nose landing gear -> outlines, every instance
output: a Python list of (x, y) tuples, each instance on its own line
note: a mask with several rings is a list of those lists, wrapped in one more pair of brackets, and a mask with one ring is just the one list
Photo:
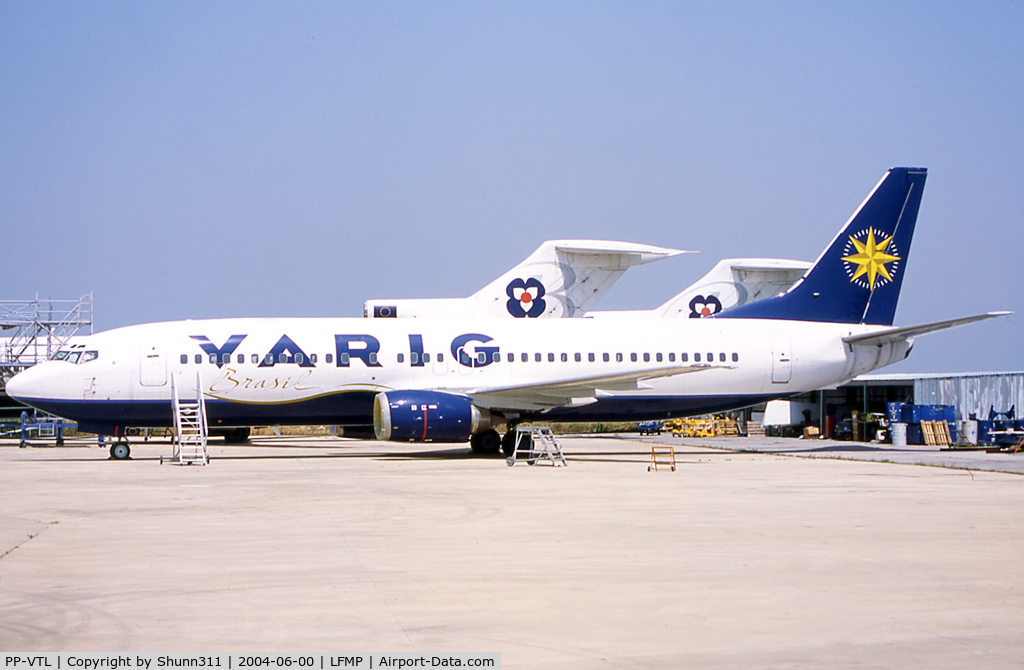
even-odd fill
[(120, 438), (110, 446), (110, 458), (114, 460), (127, 460), (130, 456), (130, 447), (128, 442), (125, 438)]

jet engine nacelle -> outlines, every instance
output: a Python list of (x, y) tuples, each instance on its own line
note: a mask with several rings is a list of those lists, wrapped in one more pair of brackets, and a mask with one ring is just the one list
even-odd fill
[(373, 411), (375, 436), (380, 440), (426, 442), (464, 442), (469, 440), (471, 435), (489, 430), (491, 426), (491, 415), (488, 410), (475, 407), (467, 397), (442, 392), (415, 390), (397, 390), (380, 393), (375, 397)]

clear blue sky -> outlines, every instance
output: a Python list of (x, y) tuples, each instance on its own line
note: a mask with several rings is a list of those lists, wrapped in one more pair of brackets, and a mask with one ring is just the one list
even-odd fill
[(148, 321), (225, 316), (360, 316), (364, 298), (467, 296), (525, 257), (546, 238), (597, 238), (647, 243), (702, 252), (632, 269), (598, 306), (605, 309), (654, 308), (726, 256), (760, 256), (813, 260), (887, 169), (899, 165), (926, 166), (930, 171), (896, 321), (901, 326), (1006, 308), (1016, 316), (920, 339), (911, 358), (890, 372), (1024, 370), (1024, 2), (695, 3), (625, 2), (367, 2), (261, 3), (7, 2), (0, 4), (0, 216), (5, 250), (1, 299), (95, 297), (97, 330)]

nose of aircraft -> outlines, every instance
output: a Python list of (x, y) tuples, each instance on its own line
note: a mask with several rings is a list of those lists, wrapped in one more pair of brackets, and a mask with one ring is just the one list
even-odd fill
[(20, 402), (24, 402), (29, 399), (34, 397), (38, 397), (39, 375), (37, 368), (29, 368), (17, 374), (6, 383), (5, 390), (10, 397)]

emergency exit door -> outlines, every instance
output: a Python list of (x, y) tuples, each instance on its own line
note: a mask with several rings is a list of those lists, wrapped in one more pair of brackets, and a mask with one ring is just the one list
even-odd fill
[(774, 333), (772, 337), (773, 360), (772, 367), (772, 383), (787, 383), (791, 380), (792, 370), (792, 355), (790, 339), (787, 334), (779, 333)]

